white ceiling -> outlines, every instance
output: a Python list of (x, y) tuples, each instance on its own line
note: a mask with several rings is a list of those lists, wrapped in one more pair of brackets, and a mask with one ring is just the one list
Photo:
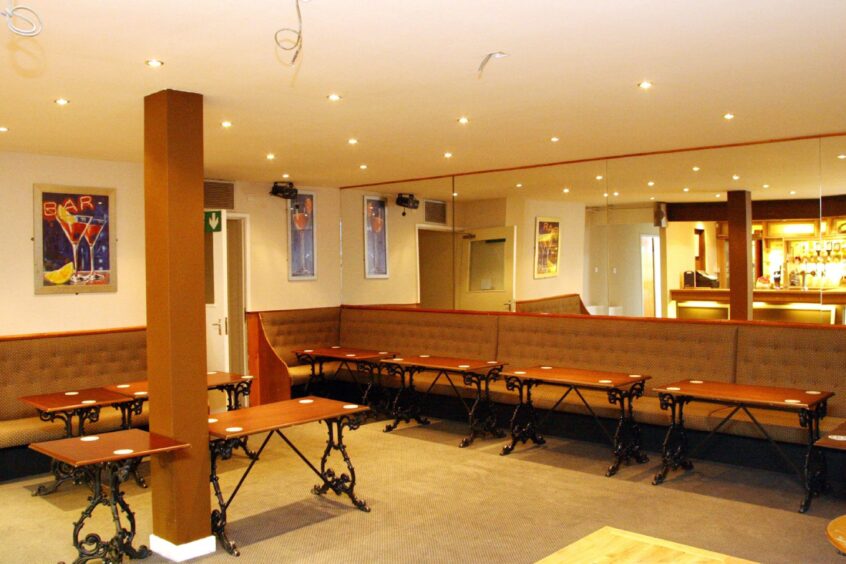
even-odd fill
[[(295, 26), (294, 0), (208, 1), (145, 0), (141, 2), (27, 0), (44, 20), (44, 33), (33, 39), (19, 37), (0, 26), (0, 127), (0, 150), (136, 161), (142, 161), (143, 96), (168, 87), (205, 94), (205, 156), (207, 177), (259, 181), (279, 179), (285, 172), (299, 185), (339, 186), (617, 154), (846, 131), (846, 2), (835, 0), (684, 0), (598, 1), (527, 0), (313, 0), (303, 4), (304, 47), (296, 67), (285, 66), (272, 38), (277, 28)], [(505, 50), (510, 57), (491, 61), (481, 79), (475, 71), (486, 52)], [(154, 71), (142, 63), (151, 57), (165, 60), (165, 67)], [(633, 163), (625, 174), (654, 174)], [(656, 83), (650, 92), (635, 87), (644, 78)], [(62, 109), (51, 102), (60, 96), (72, 101)], [(344, 100), (331, 104), (325, 95), (340, 92)], [(626, 188), (626, 197), (643, 199), (645, 194)], [(462, 114), (472, 119), (466, 127), (456, 123)], [(228, 131), (218, 125), (223, 118), (234, 122)], [(737, 116), (730, 122), (721, 118), (729, 111)], [(348, 137), (359, 138), (358, 146), (347, 145)], [(609, 160), (609, 169), (626, 164)]]

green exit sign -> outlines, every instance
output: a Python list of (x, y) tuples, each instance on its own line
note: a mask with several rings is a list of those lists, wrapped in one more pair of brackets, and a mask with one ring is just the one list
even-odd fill
[(204, 220), (205, 232), (220, 232), (222, 228), (222, 216), (221, 211), (205, 211), (204, 214)]

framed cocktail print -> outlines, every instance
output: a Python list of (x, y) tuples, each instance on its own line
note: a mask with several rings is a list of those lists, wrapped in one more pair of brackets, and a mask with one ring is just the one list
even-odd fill
[(554, 277), (558, 275), (559, 268), (560, 228), (560, 219), (549, 217), (536, 217), (535, 238), (535, 246), (534, 261), (535, 265), (534, 278), (537, 279)]
[(317, 275), (316, 268), (316, 247), (315, 243), (316, 223), (315, 193), (298, 191), (296, 198), (289, 200), (288, 227), (288, 279), (293, 281), (306, 280), (315, 280)]
[(364, 196), (364, 203), (365, 278), (388, 278), (387, 219), (387, 199), (373, 196)]
[(117, 290), (115, 234), (116, 202), (115, 189), (36, 184), (34, 190), (34, 268), (35, 294), (44, 294), (94, 292), (113, 292)]

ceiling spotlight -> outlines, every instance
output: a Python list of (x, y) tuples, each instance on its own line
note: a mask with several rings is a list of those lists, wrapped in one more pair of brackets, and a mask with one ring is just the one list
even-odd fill
[(735, 115), (732, 113), (725, 113), (722, 117), (726, 120), (730, 120), (734, 119)]
[(449, 159), (453, 157), (453, 153), (449, 152), (446, 152), (443, 154), (444, 158)]
[(688, 192), (690, 191), (689, 187), (685, 187), (684, 189), (683, 187), (683, 192)]
[(348, 139), (348, 144), (350, 145), (354, 145), (358, 144), (358, 140), (355, 138), (352, 138)]
[(609, 195), (606, 191), (603, 195), (603, 197), (608, 198)]
[(719, 194), (720, 193), (716, 194), (715, 195), (716, 198), (720, 198), (722, 196)]
[(613, 191), (613, 196), (615, 196), (615, 197), (620, 195), (621, 194), (617, 191), (615, 191), (614, 193)]
[(521, 183), (517, 183), (515, 186), (515, 188), (522, 188), (523, 186), (523, 184)]
[(638, 87), (643, 90), (648, 90), (652, 88), (653, 87), (653, 83), (651, 81), (645, 80), (637, 84)]
[(836, 157), (841, 160), (846, 160), (846, 154), (840, 154)]
[(452, 197), (458, 197), (458, 193), (457, 192), (453, 192), (452, 195)]
[(762, 188), (767, 189), (771, 186), (768, 184), (764, 184), (763, 183)]
[(602, 175), (598, 175), (594, 178), (598, 181), (601, 181), (604, 177)]
[(290, 178), (290, 174), (286, 173), (285, 173), (282, 175), (283, 179), (287, 179)]
[(55, 100), (54, 99), (54, 103), (60, 106), (65, 106), (69, 104), (71, 102), (67, 99), (63, 98), (59, 98)]
[(732, 174), (732, 179), (736, 181), (740, 179), (740, 176), (736, 174), (734, 174), (733, 176)]
[(228, 121), (223, 121), (221, 122), (221, 126), (228, 129), (228, 128), (232, 127), (232, 122), (227, 120)]
[(362, 170), (366, 170), (368, 167), (368, 165), (366, 164), (362, 164), (358, 167)]
[(650, 181), (647, 182), (647, 184), (649, 187), (653, 187), (655, 184), (655, 182), (650, 180)]
[(792, 190), (788, 193), (791, 195), (795, 195), (796, 193), (796, 191), (794, 190)]
[(570, 192), (570, 189), (568, 188), (563, 188), (562, 192), (566, 194)]
[(652, 195), (649, 199), (652, 201), (656, 200), (655, 199), (654, 195), (653, 197)]
[(274, 153), (269, 153), (266, 155), (266, 159), (269, 160), (273, 160), (276, 158)]
[(339, 94), (335, 93), (330, 93), (327, 97), (328, 100), (334, 102), (340, 101), (342, 98)]
[(457, 119), (458, 123), (462, 125), (467, 125), (469, 122), (469, 118), (465, 116), (462, 116)]
[(551, 142), (556, 143), (560, 141), (559, 137), (555, 136), (554, 136), (550, 138), (550, 140)]
[(698, 172), (701, 170), (699, 166), (693, 166), (691, 171)]
[(164, 62), (160, 60), (156, 59), (150, 59), (145, 61), (145, 63), (148, 67), (155, 68), (160, 68), (164, 66)]
[(9, 131), (9, 129), (8, 128), (4, 126), (0, 126), (0, 133), (5, 133)]

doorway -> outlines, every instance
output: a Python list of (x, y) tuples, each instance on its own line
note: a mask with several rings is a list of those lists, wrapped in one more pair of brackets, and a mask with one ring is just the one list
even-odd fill
[(454, 235), (450, 229), (435, 229), (418, 225), (417, 230), (418, 262), (418, 303), (420, 307), (432, 309), (455, 309), (454, 272)]
[(456, 305), (458, 309), (489, 311), (512, 311), (514, 307), (514, 299), (516, 268), (516, 232), (514, 226), (477, 229), (458, 235), (455, 242), (458, 261), (456, 295)]
[(642, 309), (644, 317), (663, 317), (661, 294), (661, 270), (660, 247), (660, 237), (653, 235), (641, 235), (641, 272), (642, 294)]

